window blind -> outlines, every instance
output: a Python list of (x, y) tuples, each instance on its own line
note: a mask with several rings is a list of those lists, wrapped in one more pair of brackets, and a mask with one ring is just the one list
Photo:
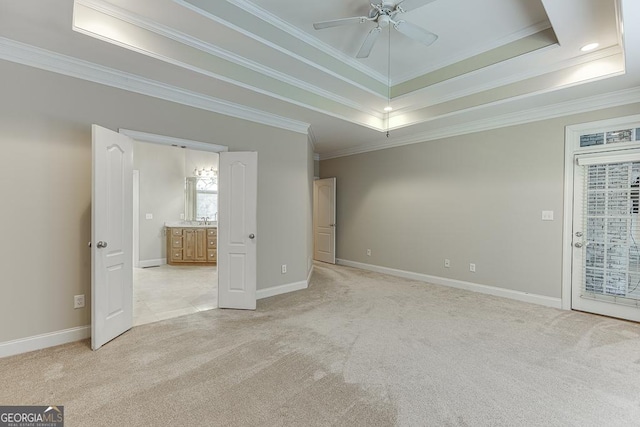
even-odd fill
[(603, 163), (586, 165), (583, 207), (583, 227), (586, 246), (583, 251), (583, 276), (582, 296), (587, 298), (602, 299), (621, 304), (638, 305), (640, 300), (640, 239), (639, 208), (640, 160), (622, 163)]

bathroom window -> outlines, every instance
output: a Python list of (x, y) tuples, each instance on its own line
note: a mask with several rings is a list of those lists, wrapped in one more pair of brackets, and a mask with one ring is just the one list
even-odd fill
[(218, 188), (217, 177), (210, 178), (190, 177), (186, 179), (185, 192), (185, 203), (186, 219), (193, 221), (200, 221), (204, 218), (208, 218), (211, 221), (217, 221), (218, 203)]

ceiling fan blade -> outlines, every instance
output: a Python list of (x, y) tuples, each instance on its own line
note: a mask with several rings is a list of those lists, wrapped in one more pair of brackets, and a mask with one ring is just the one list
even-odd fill
[(383, 28), (377, 27), (370, 31), (356, 56), (358, 58), (367, 58), (370, 54), (374, 45)]
[(396, 4), (396, 8), (400, 7), (405, 11), (410, 11), (419, 8), (428, 4), (436, 0), (403, 0)]
[(346, 18), (326, 21), (318, 22), (313, 24), (313, 27), (317, 30), (333, 27), (355, 24), (359, 24), (373, 20), (367, 17), (354, 17), (350, 18)]
[(420, 42), (428, 46), (434, 43), (438, 39), (437, 35), (426, 30), (411, 23), (404, 21), (398, 21), (394, 26), (395, 29), (406, 36), (410, 38)]

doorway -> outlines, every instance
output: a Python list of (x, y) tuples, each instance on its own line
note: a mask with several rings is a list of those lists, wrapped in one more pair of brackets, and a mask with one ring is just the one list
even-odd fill
[[(97, 125), (92, 125), (92, 195), (91, 214), (92, 220), (91, 243), (91, 313), (92, 317), (91, 330), (92, 349), (96, 350), (133, 326), (133, 177), (133, 141), (155, 142), (186, 148), (206, 148), (203, 150), (220, 152), (219, 172), (220, 178), (219, 218), (215, 228), (214, 238), (207, 239), (207, 244), (219, 245), (220, 258), (218, 288), (218, 306), (222, 308), (243, 309), (255, 309), (257, 253), (256, 247), (257, 205), (257, 152), (241, 152), (227, 153), (227, 147), (206, 144), (124, 130), (117, 133)], [(189, 247), (181, 248), (186, 255), (176, 257), (180, 261), (193, 260), (198, 257), (189, 252)], [(209, 245), (207, 247), (207, 261), (211, 258)], [(173, 261), (175, 248), (171, 246), (171, 257)], [(152, 212), (144, 218), (154, 219)], [(186, 224), (178, 228), (190, 228)], [(216, 230), (220, 224), (220, 236)]]
[[(217, 240), (217, 189), (218, 153), (193, 149), (177, 144), (166, 145), (134, 139), (133, 145), (134, 185), (134, 211), (133, 326), (141, 325), (217, 308)], [(202, 235), (203, 259), (188, 259), (187, 253), (192, 251), (191, 239), (181, 237), (184, 232), (187, 236)]]
[(640, 322), (640, 116), (635, 116), (581, 125), (572, 126), (567, 129), (565, 183), (565, 211), (563, 291), (563, 308), (582, 311)]

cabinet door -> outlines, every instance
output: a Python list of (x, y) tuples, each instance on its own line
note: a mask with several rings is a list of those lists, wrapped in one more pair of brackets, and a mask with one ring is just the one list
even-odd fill
[(195, 235), (195, 252), (194, 256), (196, 261), (201, 262), (207, 262), (207, 230), (203, 228), (204, 229), (197, 229), (194, 231)]
[(185, 229), (183, 235), (183, 261), (194, 261), (196, 258), (195, 250), (196, 248), (196, 244), (195, 237), (196, 235), (193, 229)]

